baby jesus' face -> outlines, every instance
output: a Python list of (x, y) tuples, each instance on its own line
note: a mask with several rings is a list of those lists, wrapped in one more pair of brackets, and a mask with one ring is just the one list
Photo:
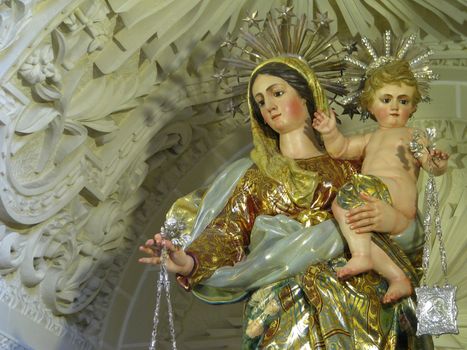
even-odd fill
[(397, 128), (404, 127), (412, 114), (416, 111), (416, 107), (413, 103), (413, 98), (415, 90), (415, 87), (402, 83), (400, 84), (388, 84), (375, 91), (375, 94), (372, 102), (368, 109), (374, 116), (379, 124), (380, 128)]

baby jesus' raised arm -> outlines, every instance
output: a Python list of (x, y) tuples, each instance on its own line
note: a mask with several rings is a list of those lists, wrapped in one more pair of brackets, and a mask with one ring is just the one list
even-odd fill
[(354, 160), (363, 158), (366, 145), (368, 144), (371, 134), (359, 135), (349, 137), (345, 137), (337, 128), (335, 114), (331, 109), (328, 116), (322, 111), (315, 112), (312, 126), (321, 133), (327, 151), (331, 157), (341, 159)]

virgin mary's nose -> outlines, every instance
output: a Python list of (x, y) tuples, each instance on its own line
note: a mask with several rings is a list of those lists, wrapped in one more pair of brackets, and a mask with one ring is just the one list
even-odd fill
[(265, 101), (265, 105), (266, 109), (270, 112), (276, 109), (276, 105), (272, 99), (266, 99)]

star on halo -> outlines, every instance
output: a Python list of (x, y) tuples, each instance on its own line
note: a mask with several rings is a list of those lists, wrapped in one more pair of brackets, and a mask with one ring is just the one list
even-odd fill
[(353, 40), (349, 40), (351, 41), (347, 41), (343, 43), (342, 44), (345, 51), (346, 51), (348, 55), (351, 55), (352, 53), (357, 51), (357, 42)]
[(225, 40), (221, 43), (220, 47), (226, 47), (230, 50), (232, 50), (232, 48), (237, 46), (236, 40), (238, 39), (233, 39), (231, 33), (227, 33)]
[(247, 17), (241, 20), (245, 22), (248, 24), (248, 28), (250, 28), (253, 26), (259, 29), (259, 23), (263, 21), (257, 18), (258, 14), (258, 10), (255, 11), (251, 13), (252, 14), (247, 13)]
[(295, 17), (295, 14), (291, 11), (293, 10), (293, 6), (287, 6), (283, 5), (280, 9), (276, 9), (276, 10), (279, 14), (278, 13), (278, 18), (283, 19), (287, 21), (290, 18)]
[(343, 107), (343, 110), (342, 114), (347, 114), (352, 119), (355, 114), (360, 114), (360, 112), (355, 104), (348, 104)]
[(218, 84), (220, 84), (226, 77), (226, 72), (227, 74), (226, 68), (223, 68), (223, 69), (213, 75), (212, 77), (216, 79)]
[(235, 103), (233, 99), (230, 99), (229, 103), (227, 106), (226, 112), (228, 112), (232, 113), (232, 117), (235, 117), (236, 113), (242, 113), (242, 111), (240, 107), (241, 105), (241, 103)]
[(318, 27), (329, 27), (329, 22), (330, 24), (333, 20), (328, 17), (328, 12), (320, 13), (319, 11), (316, 15), (316, 19), (314, 19), (311, 21), (318, 25)]

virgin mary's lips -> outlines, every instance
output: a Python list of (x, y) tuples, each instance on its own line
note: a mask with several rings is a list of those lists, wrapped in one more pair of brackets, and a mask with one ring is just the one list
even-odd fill
[(275, 114), (277, 115), (272, 115), (271, 118), (273, 120), (281, 115), (282, 114)]

